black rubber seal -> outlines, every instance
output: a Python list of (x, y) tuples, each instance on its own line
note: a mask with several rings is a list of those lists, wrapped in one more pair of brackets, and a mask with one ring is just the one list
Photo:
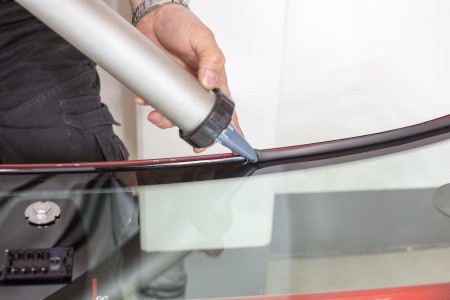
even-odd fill
[[(259, 175), (321, 167), (383, 156), (419, 148), (450, 140), (450, 114), (440, 118), (419, 124), (384, 132), (344, 139), (311, 144), (263, 150), (256, 150), (259, 158), (258, 163), (249, 163), (245, 158), (238, 156), (224, 155), (200, 157), (191, 160), (173, 159), (173, 161), (160, 162), (156, 161), (132, 161), (128, 164), (112, 165), (77, 166), (59, 167), (43, 167), (39, 164), (27, 166), (27, 168), (15, 168), (9, 167), (2, 169), (0, 163), (0, 175), (3, 185), (0, 185), (0, 192), (4, 190), (10, 194), (10, 183), (23, 182), (23, 186), (19, 190), (28, 189), (32, 185), (46, 181), (51, 181), (56, 175), (59, 181), (63, 175), (79, 180), (90, 179), (93, 173), (107, 172), (117, 174), (121, 174), (120, 179), (124, 176), (131, 176), (129, 182), (133, 182), (137, 177), (140, 185), (152, 185), (244, 177), (249, 176), (255, 172)], [(36, 177), (35, 173), (42, 177)]]
[(213, 91), (216, 95), (216, 102), (210, 114), (200, 126), (191, 132), (185, 132), (180, 130), (180, 137), (192, 146), (196, 148), (204, 148), (212, 144), (223, 131), (227, 128), (231, 121), (234, 110), (235, 103), (229, 98), (219, 89), (214, 89)]

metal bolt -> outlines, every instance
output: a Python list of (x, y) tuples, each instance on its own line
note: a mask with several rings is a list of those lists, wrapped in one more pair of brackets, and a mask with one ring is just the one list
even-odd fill
[(49, 201), (43, 202), (39, 201), (32, 204), (26, 208), (25, 212), (25, 216), (31, 224), (40, 225), (47, 225), (55, 221), (60, 215), (60, 209), (58, 205), (54, 203)]

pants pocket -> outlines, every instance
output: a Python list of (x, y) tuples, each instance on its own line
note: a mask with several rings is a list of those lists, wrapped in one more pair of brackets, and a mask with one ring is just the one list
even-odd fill
[(119, 161), (128, 160), (129, 156), (129, 153), (125, 146), (118, 136), (113, 132), (95, 132), (94, 135), (99, 146), (102, 154), (106, 161)]
[[(97, 160), (116, 161), (128, 160), (129, 154), (126, 147), (120, 139), (113, 131), (112, 125), (121, 125), (115, 121), (108, 108), (105, 104), (101, 103), (99, 96), (86, 96), (72, 99), (66, 99), (60, 102), (61, 110), (63, 115), (63, 119), (67, 127), (72, 152), (74, 153), (74, 159), (77, 160), (83, 159), (85, 151), (92, 151), (93, 147), (88, 143), (95, 143), (95, 147), (97, 154)], [(93, 157), (89, 156), (91, 161)]]
[(84, 96), (60, 101), (60, 105), (64, 121), (69, 126), (85, 131), (94, 128), (101, 129), (100, 125), (115, 125), (120, 126), (120, 124), (114, 120), (107, 106), (100, 101), (100, 96)]

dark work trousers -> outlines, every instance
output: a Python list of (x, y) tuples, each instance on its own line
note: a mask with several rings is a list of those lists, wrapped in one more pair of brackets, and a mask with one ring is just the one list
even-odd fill
[[(0, 0), (0, 164), (41, 163), (59, 163), (127, 160), (129, 155), (123, 143), (113, 132), (113, 125), (117, 125), (106, 106), (100, 102), (100, 84), (95, 64), (15, 2)], [(0, 223), (3, 230), (0, 235), (0, 251), (9, 248), (50, 248), (56, 246), (74, 247), (77, 254), (74, 261), (74, 281), (83, 271), (90, 270), (78, 292), (89, 297), (71, 295), (63, 299), (91, 299), (90, 279), (98, 279), (98, 295), (107, 295), (106, 286), (119, 285), (123, 258), (120, 252), (123, 244), (130, 237), (138, 237), (136, 200), (129, 191), (113, 193), (72, 194), (66, 198), (46, 198), (45, 193), (39, 194), (46, 200), (55, 201), (61, 208), (61, 219), (45, 230), (37, 230), (37, 235), (23, 217), (23, 206), (38, 199), (16, 196), (0, 196)], [(41, 299), (57, 288), (51, 285), (31, 286), (1, 286), (0, 299)], [(60, 189), (68, 191), (94, 186), (100, 188), (121, 187), (121, 183), (107, 174), (89, 174), (90, 178), (87, 182), (79, 181), (78, 176), (56, 181), (63, 184)], [(5, 191), (15, 191), (18, 180), (9, 176), (0, 178), (0, 187)], [(39, 183), (44, 191), (51, 191), (59, 186), (51, 179)], [(29, 190), (36, 192), (37, 186)]]
[(128, 159), (128, 151), (120, 139), (114, 134), (112, 126), (119, 125), (113, 118), (106, 105), (101, 103), (99, 93), (99, 80), (97, 72), (92, 68), (38, 95), (32, 96), (27, 100), (10, 110), (0, 114), (0, 162), (4, 164), (13, 163), (55, 163), (72, 162), (115, 161)]
[[(105, 104), (101, 103), (99, 93), (100, 86), (98, 75), (94, 67), (89, 69), (37, 95), (32, 95), (15, 107), (5, 112), (0, 113), (0, 160), (2, 164), (83, 162), (128, 160), (128, 153), (123, 143), (113, 132), (113, 125), (117, 125)], [(123, 257), (120, 253), (121, 239), (115, 236), (122, 237), (124, 231), (129, 232), (128, 236), (138, 233), (136, 212), (131, 219), (129, 213), (137, 205), (129, 192), (116, 196), (91, 199), (88, 197), (78, 200), (72, 197), (62, 203), (74, 202), (73, 209), (80, 217), (67, 220), (71, 225), (71, 230), (65, 232), (64, 238), (73, 236), (84, 231), (84, 239), (89, 241), (88, 262), (75, 259), (76, 268), (82, 270), (85, 264), (92, 268), (88, 276), (98, 280), (98, 289), (99, 295), (108, 293), (102, 289), (114, 282), (119, 285)], [(0, 197), (0, 204), (11, 203), (5, 207), (16, 206), (20, 208), (18, 212), (7, 210), (2, 206), (0, 222), (8, 221), (14, 213), (19, 215), (24, 213), (17, 198)], [(15, 246), (14, 242), (21, 243), (19, 248), (37, 248), (36, 243), (25, 237), (26, 231), (20, 230), (16, 233), (17, 241), (13, 240), (2, 247), (6, 249)], [(41, 248), (59, 246), (50, 241), (58, 237), (49, 231), (52, 236), (46, 237), (43, 230), (39, 233), (44, 234), (38, 241)], [(11, 294), (9, 299), (23, 299), (20, 293), (30, 293), (35, 287), (22, 287), (19, 293)], [(82, 283), (86, 286), (78, 291), (83, 294), (90, 295), (89, 279)], [(14, 291), (15, 287), (5, 287), (1, 289), (3, 294)], [(67, 217), (68, 212), (67, 205), (61, 203), (62, 211)], [(42, 286), (39, 291), (44, 295), (51, 286)], [(108, 262), (101, 264), (100, 268), (96, 266), (109, 254)], [(97, 229), (90, 225), (101, 222), (102, 226)], [(95, 239), (91, 238), (98, 230), (101, 234)], [(131, 225), (125, 222), (119, 223), (122, 219), (131, 221)], [(73, 185), (80, 187), (80, 183), (74, 182)], [(92, 208), (99, 210), (93, 215)], [(58, 222), (52, 229), (58, 229)], [(30, 226), (21, 223), (26, 229)], [(50, 180), (49, 190), (53, 188)], [(5, 233), (0, 238), (5, 239)], [(69, 299), (78, 299), (76, 296)], [(76, 245), (66, 244), (70, 247)], [(69, 184), (68, 191), (72, 188)]]

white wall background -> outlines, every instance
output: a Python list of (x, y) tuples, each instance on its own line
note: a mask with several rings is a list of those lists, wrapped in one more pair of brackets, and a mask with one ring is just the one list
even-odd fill
[(296, 144), (363, 134), (391, 129), (424, 121), (450, 113), (450, 2), (443, 0), (420, 1), (416, 0), (339, 0), (309, 0), (305, 1), (291, 0), (289, 4), (285, 58), (282, 65), (284, 77), (280, 102), (277, 137), (279, 144)]
[[(450, 17), (450, 2), (445, 0), (376, 0), (279, 0), (275, 2), (266, 0), (192, 0), (192, 9), (214, 32), (227, 57), (227, 64), (230, 86), (247, 139), (257, 148), (264, 148), (313, 142), (382, 131), (416, 123), (450, 113)], [(119, 133), (131, 149), (136, 149), (139, 158), (150, 158), (193, 155), (189, 146), (179, 139), (177, 130), (159, 130), (145, 121), (149, 108), (138, 108), (135, 123), (130, 93), (116, 87), (113, 79), (106, 77), (103, 86), (103, 92), (117, 119), (124, 125)], [(129, 8), (127, 1), (107, 0), (124, 12)], [(214, 146), (208, 153), (225, 152), (220, 146)]]

